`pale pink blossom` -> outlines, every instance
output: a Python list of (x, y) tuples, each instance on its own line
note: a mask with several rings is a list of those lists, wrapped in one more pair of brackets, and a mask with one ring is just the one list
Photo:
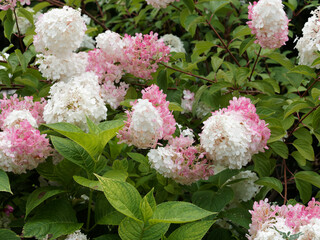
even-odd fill
[(251, 21), (246, 22), (251, 29), (253, 34), (255, 34), (257, 39), (255, 42), (259, 44), (263, 48), (271, 48), (269, 49), (279, 48), (283, 45), (285, 45), (285, 42), (288, 41), (288, 25), (289, 21), (283, 9), (283, 5), (281, 0), (259, 0), (258, 4), (256, 1), (252, 6), (251, 2), (248, 8), (248, 17)]
[(182, 113), (187, 113), (192, 111), (192, 108), (194, 100), (194, 93), (189, 90), (183, 90), (183, 98), (181, 100), (181, 106), (184, 110), (183, 109)]
[[(16, 0), (0, 0), (0, 10), (4, 10), (5, 11), (9, 9), (13, 10), (16, 6), (17, 5), (17, 1)], [(30, 0), (18, 0), (21, 4), (22, 5), (30, 5)]]

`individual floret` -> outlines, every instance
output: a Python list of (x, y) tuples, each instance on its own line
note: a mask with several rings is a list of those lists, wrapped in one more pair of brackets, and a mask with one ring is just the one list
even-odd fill
[(162, 40), (166, 46), (170, 47), (170, 51), (173, 52), (179, 52), (186, 53), (184, 46), (182, 42), (179, 37), (176, 36), (171, 34), (166, 34), (159, 39), (160, 40)]

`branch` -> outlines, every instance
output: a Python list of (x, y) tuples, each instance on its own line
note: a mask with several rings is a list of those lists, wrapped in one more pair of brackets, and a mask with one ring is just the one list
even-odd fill
[(260, 55), (262, 48), (263, 47), (260, 47), (257, 57), (252, 70), (250, 76), (248, 80), (249, 80), (250, 83), (251, 79), (251, 78), (255, 69), (257, 63), (260, 56)]
[(216, 83), (216, 81), (211, 80), (200, 76), (198, 75), (193, 74), (188, 72), (186, 72), (182, 70), (171, 67), (163, 63), (159, 63), (162, 65), (166, 67), (167, 68), (174, 70), (178, 72), (184, 73), (184, 74), (188, 75), (204, 80), (212, 83)]
[(18, 32), (18, 35), (20, 46), (22, 53), (25, 51), (23, 45), (21, 37), (22, 37), (19, 26), (18, 22), (18, 18), (17, 17), (15, 8), (14, 7), (13, 11), (15, 18), (17, 28)]

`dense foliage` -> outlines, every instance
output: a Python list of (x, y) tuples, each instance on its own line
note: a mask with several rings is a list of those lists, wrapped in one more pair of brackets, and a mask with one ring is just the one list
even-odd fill
[(257, 2), (240, 0), (65, 0), (46, 0), (32, 1), (0, 0), (1, 39), (0, 76), (0, 239), (134, 240), (267, 239), (319, 239), (320, 200), (320, 146), (320, 12), (318, 1), (287, 0), (261, 0)]

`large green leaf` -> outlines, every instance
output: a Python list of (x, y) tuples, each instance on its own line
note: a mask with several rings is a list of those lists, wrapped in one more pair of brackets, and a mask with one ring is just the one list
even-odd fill
[(39, 208), (35, 216), (28, 220), (24, 227), (23, 231), (24, 237), (35, 237), (39, 239), (45, 238), (47, 234), (51, 234), (53, 239), (63, 235), (70, 234), (81, 228), (82, 224), (77, 222), (76, 214), (68, 200), (60, 199), (55, 200), (51, 201)]
[(7, 240), (19, 240), (22, 238), (18, 237), (18, 235), (16, 233), (8, 229), (0, 229), (0, 239)]
[(32, 192), (28, 197), (26, 205), (26, 213), (25, 217), (29, 216), (28, 215), (31, 211), (42, 203), (49, 198), (58, 194), (65, 192), (63, 189), (57, 187), (51, 186), (47, 186), (45, 187), (41, 187)]
[(6, 173), (7, 172), (4, 172), (1, 168), (0, 171), (0, 191), (5, 192), (13, 193), (11, 191), (9, 179)]
[(101, 225), (119, 225), (121, 222), (125, 217), (125, 215), (124, 215), (119, 212), (113, 207), (111, 205), (108, 201), (104, 195), (105, 194), (100, 193), (99, 195), (98, 193), (95, 203), (95, 223)]
[(157, 206), (152, 217), (149, 221), (149, 222), (154, 223), (160, 222), (173, 223), (183, 223), (195, 221), (204, 218), (213, 214), (215, 213), (203, 209), (193, 204), (187, 202), (171, 201), (169, 202), (165, 202), (158, 205)]
[(314, 151), (312, 145), (307, 140), (301, 139), (296, 139), (293, 143), (293, 145), (303, 157), (307, 159), (307, 160), (314, 161)]
[(233, 208), (229, 209), (224, 212), (222, 212), (221, 216), (230, 220), (234, 223), (235, 223), (245, 228), (249, 229), (249, 225), (251, 222), (251, 215), (247, 209), (242, 208), (238, 207), (239, 208)]
[(172, 233), (170, 235), (168, 239), (169, 240), (201, 240), (212, 225), (215, 221), (196, 221), (198, 222), (189, 223), (182, 226), (177, 229)]
[(126, 217), (121, 223), (118, 230), (120, 236), (122, 240), (159, 240), (167, 231), (170, 225), (170, 223), (158, 223), (149, 225), (145, 225), (141, 222), (135, 221), (134, 219)]
[(302, 109), (309, 108), (310, 108), (310, 105), (305, 102), (301, 101), (298, 101), (294, 102), (287, 107), (285, 113), (284, 118), (286, 118), (293, 113), (298, 112)]
[(94, 161), (86, 151), (86, 150), (76, 143), (68, 139), (55, 136), (50, 136), (52, 143), (57, 151), (68, 160), (81, 167), (91, 173), (93, 173), (94, 169)]
[(211, 190), (204, 190), (195, 192), (192, 197), (192, 202), (198, 206), (209, 211), (215, 212), (219, 212), (230, 202), (231, 202), (234, 196), (233, 190), (229, 187), (224, 187), (215, 192)]
[(265, 154), (260, 153), (253, 156), (254, 166), (254, 171), (258, 173), (260, 177), (267, 177), (271, 175), (276, 165), (276, 161), (274, 159), (265, 157)]
[(310, 199), (312, 195), (312, 187), (311, 183), (301, 180), (297, 178), (295, 178), (295, 180), (296, 186), (299, 192), (300, 197), (303, 203), (306, 204)]
[(261, 185), (273, 188), (275, 190), (280, 193), (282, 192), (283, 188), (281, 181), (273, 177), (262, 177), (256, 181), (255, 180), (255, 184)]
[(275, 52), (273, 52), (269, 54), (266, 54), (266, 58), (267, 57), (275, 61), (283, 66), (289, 70), (293, 68), (294, 66), (292, 62), (283, 54)]
[(269, 145), (275, 153), (279, 155), (281, 157), (287, 159), (288, 157), (289, 151), (287, 146), (284, 142), (280, 141), (275, 141), (277, 142), (274, 142), (270, 144)]
[(134, 219), (139, 221), (142, 219), (140, 209), (140, 203), (142, 199), (137, 189), (130, 184), (126, 182), (116, 180), (109, 178), (107, 178), (96, 175), (101, 184), (104, 193), (106, 197), (112, 206), (117, 210), (123, 214)]
[(99, 181), (91, 180), (88, 179), (80, 176), (73, 176), (74, 181), (81, 185), (85, 187), (87, 187), (91, 189), (99, 191), (103, 191), (102, 187)]
[(295, 174), (295, 179), (302, 180), (306, 182), (310, 183), (318, 188), (320, 188), (320, 175), (315, 172), (309, 171), (301, 171)]

